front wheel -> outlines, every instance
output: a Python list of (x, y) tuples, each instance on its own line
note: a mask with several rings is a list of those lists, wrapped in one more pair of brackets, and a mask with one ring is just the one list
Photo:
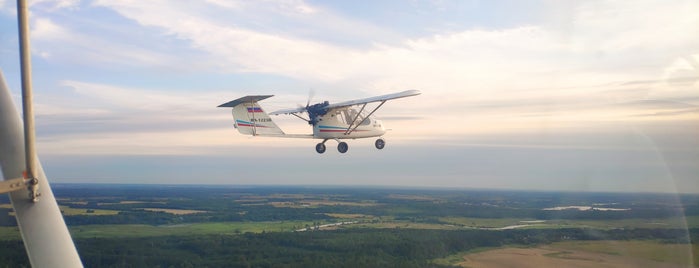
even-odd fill
[(384, 148), (385, 146), (385, 140), (383, 139), (377, 139), (375, 142), (375, 147), (380, 150)]
[(326, 145), (325, 147), (324, 143), (318, 143), (315, 148), (317, 153), (322, 154), (326, 151)]
[(346, 153), (348, 150), (348, 144), (345, 142), (340, 142), (338, 145), (338, 151), (341, 153)]

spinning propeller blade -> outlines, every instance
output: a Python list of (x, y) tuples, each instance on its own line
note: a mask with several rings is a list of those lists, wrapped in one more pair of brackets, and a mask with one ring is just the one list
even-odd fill
[(307, 110), (310, 105), (310, 103), (315, 94), (315, 91), (313, 89), (309, 89), (308, 98), (306, 106), (306, 108)]

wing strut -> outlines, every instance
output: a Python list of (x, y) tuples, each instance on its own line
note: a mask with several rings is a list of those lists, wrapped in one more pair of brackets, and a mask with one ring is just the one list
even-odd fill
[(24, 131), (25, 159), (25, 179), (27, 179), (27, 186), (32, 202), (37, 202), (40, 195), (38, 191), (39, 184), (36, 171), (35, 164), (36, 151), (35, 148), (35, 126), (34, 122), (32, 85), (29, 31), (27, 6), (25, 1), (18, 1), (18, 10), (20, 42), (21, 71)]
[[(362, 108), (358, 114), (351, 123), (347, 131), (343, 134), (348, 135), (358, 128), (361, 124), (361, 123), (375, 113), (387, 100), (383, 100), (383, 101), (366, 116), (365, 116), (363, 121), (356, 124), (357, 125), (352, 128), (352, 125), (353, 127), (355, 121), (356, 121), (366, 105), (366, 102), (362, 107)], [(351, 131), (350, 129), (351, 127)]]
[(35, 147), (35, 129), (33, 108), (32, 104), (33, 96), (32, 91), (31, 64), (29, 46), (29, 37), (27, 7), (26, 1), (17, 1), (18, 17), (18, 21), (20, 40), (20, 55), (21, 75), (22, 95), (24, 144), (25, 162), (25, 170), (23, 173), (23, 178), (8, 179), (0, 182), (0, 193), (7, 193), (16, 191), (25, 187), (29, 192), (29, 197), (32, 202), (37, 202), (41, 194), (38, 190), (39, 186), (39, 182), (35, 166), (36, 166), (35, 159), (36, 152)]
[(310, 123), (310, 120), (308, 120), (302, 117), (295, 113), (289, 113), (292, 115), (305, 121), (308, 123)]
[[(362, 112), (365, 108), (367, 104), (368, 103), (364, 103), (361, 108), (359, 112), (357, 114), (352, 120), (349, 125), (344, 135), (347, 135), (353, 131), (353, 128), (351, 132), (350, 130), (354, 124), (361, 114)], [(356, 125), (362, 125), (360, 124), (368, 117), (365, 117), (362, 121), (362, 122), (360, 122)]]

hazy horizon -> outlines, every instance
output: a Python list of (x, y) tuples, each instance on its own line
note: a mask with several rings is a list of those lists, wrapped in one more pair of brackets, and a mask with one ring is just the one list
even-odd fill
[(65, 186), (112, 187), (127, 187), (132, 186), (143, 187), (160, 187), (164, 186), (181, 188), (190, 187), (213, 188), (222, 187), (226, 189), (235, 189), (239, 190), (259, 188), (270, 189), (307, 189), (312, 190), (327, 189), (340, 190), (338, 189), (360, 190), (364, 189), (373, 190), (418, 191), (453, 192), (496, 192), (529, 193), (572, 194), (611, 194), (634, 195), (638, 194), (659, 195), (691, 195), (696, 197), (699, 193), (666, 192), (610, 191), (588, 191), (552, 190), (524, 189), (488, 188), (446, 187), (422, 186), (398, 185), (363, 185), (351, 184), (343, 185), (339, 184), (335, 185), (309, 184), (215, 184), (175, 183), (130, 183), (108, 182), (80, 182), (62, 181), (60, 182), (52, 182), (52, 186), (57, 186), (61, 187)]

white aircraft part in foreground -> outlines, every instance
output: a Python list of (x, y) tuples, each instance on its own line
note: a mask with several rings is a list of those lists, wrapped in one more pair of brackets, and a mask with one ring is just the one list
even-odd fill
[(28, 14), (26, 0), (17, 0), (20, 41), (20, 58), (22, 78), (22, 92), (24, 125), (14, 105), (10, 92), (0, 70), (0, 167), (4, 179), (0, 183), (0, 190), (4, 193), (8, 193), (15, 212), (15, 217), (32, 267), (83, 267), (76, 249), (46, 177), (35, 153), (31, 81), (31, 65), (29, 48)]
[[(278, 127), (261, 107), (258, 102), (274, 95), (256, 95), (246, 96), (220, 105), (217, 107), (230, 107), (235, 121), (234, 125), (241, 134), (256, 136), (264, 136), (294, 138), (303, 138), (320, 139), (324, 140), (316, 145), (316, 152), (323, 154), (326, 149), (325, 142), (330, 139), (338, 141), (338, 152), (345, 153), (348, 149), (348, 144), (339, 139), (350, 139), (380, 137), (385, 134), (386, 130), (380, 120), (371, 117), (386, 101), (418, 95), (422, 93), (417, 90), (408, 90), (402, 92), (330, 104), (326, 101), (312, 105), (308, 104), (304, 107), (280, 110), (270, 113), (271, 115), (290, 114), (304, 120), (313, 126), (313, 134), (300, 135), (296, 134), (286, 134)], [(383, 149), (386, 141), (382, 138), (375, 140), (375, 148)], [(381, 103), (368, 113), (366, 104), (375, 102)], [(308, 113), (308, 119), (299, 115), (303, 113)]]

